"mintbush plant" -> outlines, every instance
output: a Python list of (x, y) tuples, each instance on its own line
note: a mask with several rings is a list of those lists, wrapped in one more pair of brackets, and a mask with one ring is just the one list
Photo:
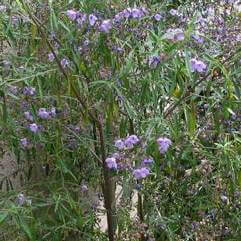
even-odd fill
[[(0, 7), (1, 66), (0, 85), (0, 141), (3, 155), (8, 150), (14, 154), (16, 169), (7, 176), (3, 170), (0, 181), (1, 194), (0, 224), (1, 240), (110, 240), (155, 240), (159, 241), (174, 240), (240, 240), (240, 187), (241, 183), (240, 160), (240, 27), (240, 3), (234, 0), (186, 1), (114, 1), (76, 1), (4, 0)], [(100, 214), (106, 216), (107, 231), (100, 227)], [(105, 207), (99, 206), (102, 200)], [(13, 186), (17, 181), (18, 187)]]

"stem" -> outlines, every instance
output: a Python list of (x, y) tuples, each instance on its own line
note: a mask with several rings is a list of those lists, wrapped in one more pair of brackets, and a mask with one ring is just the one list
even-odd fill
[(104, 183), (102, 183), (102, 188), (104, 196), (105, 207), (107, 211), (107, 217), (108, 231), (109, 241), (114, 241), (115, 232), (115, 228), (116, 224), (113, 210), (114, 210), (115, 190), (115, 183), (113, 179), (111, 178), (109, 170), (105, 163), (106, 155), (104, 137), (103, 133), (103, 129), (100, 119), (97, 125), (97, 126), (99, 134), (100, 145), (100, 149), (102, 160), (103, 167)]
[(138, 192), (138, 204), (137, 211), (139, 218), (142, 224), (144, 222), (143, 207), (142, 196), (140, 192)]

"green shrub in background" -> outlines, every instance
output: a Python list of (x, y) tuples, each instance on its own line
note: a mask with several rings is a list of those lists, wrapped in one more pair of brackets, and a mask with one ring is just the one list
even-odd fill
[[(10, 175), (2, 175), (0, 182), (2, 190), (0, 217), (2, 240), (173, 240), (238, 240), (240, 236), (240, 117), (240, 29), (239, 6), (237, 1), (113, 1), (9, 1), (5, 0), (0, 7), (0, 33), (2, 43), (0, 91), (1, 115), (0, 135), (3, 152), (7, 149), (14, 153), (17, 167)], [(100, 213), (99, 202), (90, 194), (94, 191), (103, 201), (108, 227), (108, 235), (98, 226)], [(15, 189), (13, 183), (14, 177), (18, 177), (21, 186)], [(130, 215), (134, 204), (139, 218)], [(137, 202), (132, 203), (132, 196), (137, 192)], [(116, 186), (121, 186), (121, 193), (117, 195)]]

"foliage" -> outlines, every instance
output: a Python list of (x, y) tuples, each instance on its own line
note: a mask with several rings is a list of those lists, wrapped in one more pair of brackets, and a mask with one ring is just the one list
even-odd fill
[[(0, 182), (2, 190), (0, 217), (0, 228), (3, 240), (143, 240), (238, 240), (240, 236), (240, 190), (241, 182), (240, 149), (240, 42), (240, 5), (233, 0), (217, 1), (115, 1), (73, 1), (69, 0), (53, 1), (4, 0), (0, 8), (0, 34), (2, 45), (0, 64), (0, 139), (4, 154), (7, 149), (14, 153), (17, 166), (10, 175), (2, 175)], [(99, 226), (99, 216), (102, 211), (92, 193), (103, 199), (108, 223), (108, 235)], [(14, 178), (18, 178), (21, 185), (14, 187)], [(133, 205), (137, 213), (136, 217), (131, 216)], [(121, 193), (117, 193), (116, 186), (121, 187)], [(132, 201), (137, 194), (137, 203)]]

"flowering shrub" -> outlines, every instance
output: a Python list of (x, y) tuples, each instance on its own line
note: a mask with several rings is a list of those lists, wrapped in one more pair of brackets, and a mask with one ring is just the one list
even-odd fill
[[(0, 143), (14, 154), (17, 167), (9, 174), (1, 173), (0, 187), (7, 191), (1, 199), (0, 230), (12, 230), (13, 234), (5, 231), (6, 235), (18, 236), (22, 240), (214, 240), (238, 240), (240, 236), (240, 129), (240, 14), (238, 1), (154, 1), (57, 1), (4, 1), (0, 4), (0, 33), (2, 44), (0, 64)], [(99, 215), (103, 211), (107, 218), (107, 232), (99, 227)], [(93, 201), (90, 194), (93, 189), (99, 194), (99, 201)], [(19, 184), (16, 189), (12, 181), (17, 179)], [(99, 203), (103, 198), (104, 206), (102, 211)], [(133, 205), (137, 213), (132, 215)], [(7, 236), (4, 240), (12, 240)], [(119, 186), (122, 192), (117, 192)]]

